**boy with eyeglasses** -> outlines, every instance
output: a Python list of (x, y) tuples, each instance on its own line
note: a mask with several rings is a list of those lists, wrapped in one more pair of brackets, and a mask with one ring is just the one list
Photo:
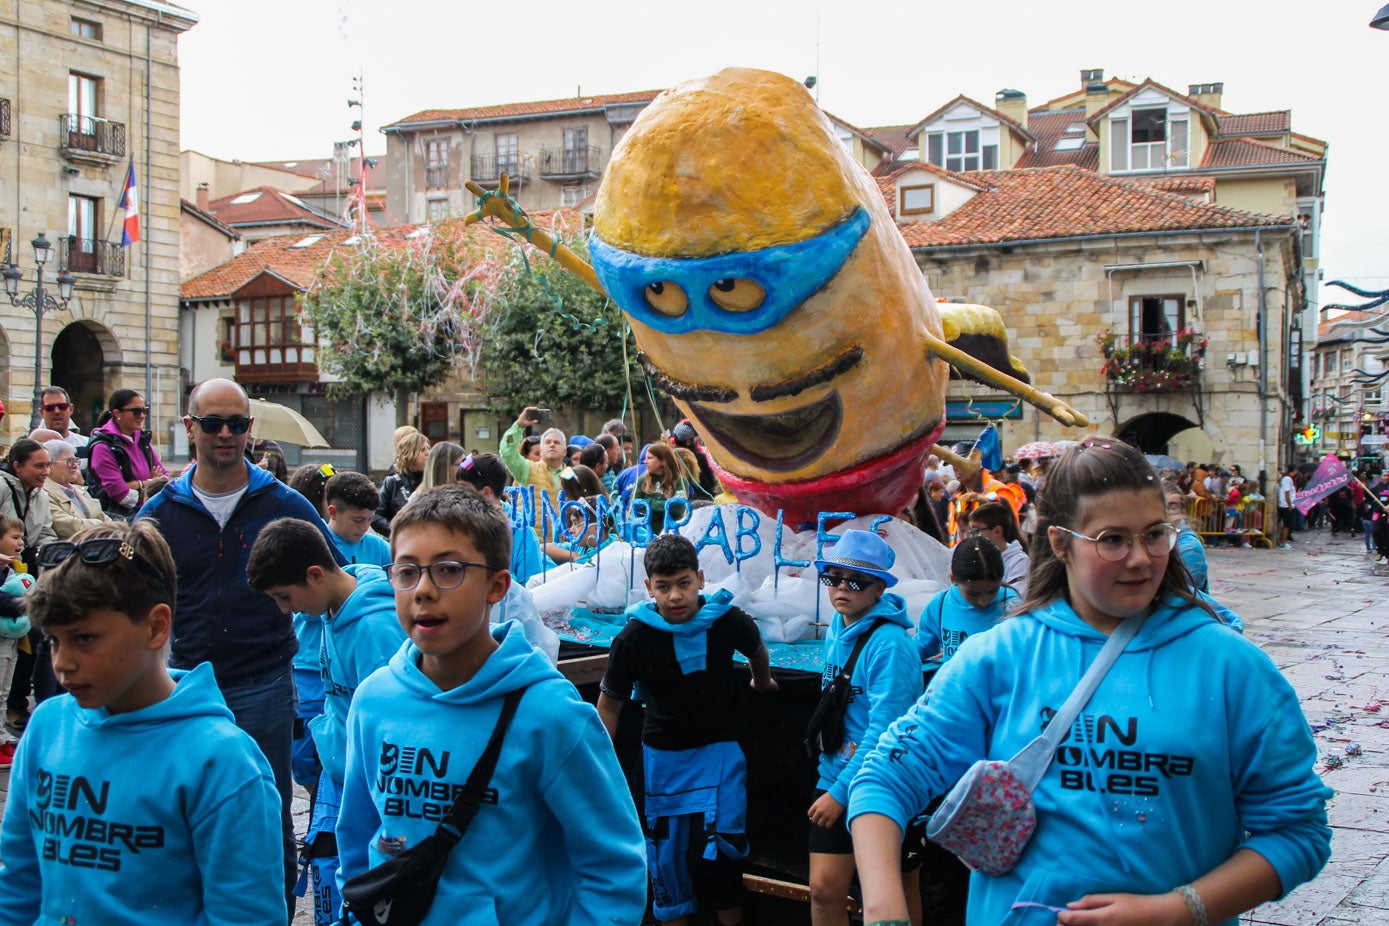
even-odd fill
[(396, 619), (394, 593), (381, 568), (368, 564), (338, 567), (328, 543), (313, 525), (293, 518), (281, 518), (263, 528), (250, 551), (246, 569), (249, 586), (270, 596), (284, 614), (320, 629), (317, 661), (320, 669), (323, 711), (307, 723), (322, 770), (316, 785), (304, 856), (313, 879), (315, 922), (323, 926), (338, 922), (341, 901), (336, 889), (337, 851), (334, 835), (344, 779), (346, 756), (346, 720), (353, 693), (372, 672), (385, 665), (406, 639)]
[(39, 562), (48, 569), (29, 597), (29, 615), (50, 641), (54, 669), (70, 697), (50, 698), (38, 707), (16, 754), (0, 838), (0, 899), (7, 921), (23, 923), (273, 924), (286, 922), (277, 869), (258, 862), (277, 855), (279, 842), (278, 801), (270, 768), (250, 737), (236, 728), (208, 665), (185, 671), (165, 668), (175, 592), (174, 566), (169, 549), (152, 524), (113, 523), (83, 530), (70, 542), (52, 543), (40, 549)]
[[(847, 899), (855, 871), (853, 839), (844, 820), (851, 780), (888, 726), (911, 707), (922, 692), (921, 658), (909, 633), (913, 625), (903, 598), (887, 590), (898, 582), (891, 570), (896, 555), (886, 541), (873, 531), (847, 530), (815, 566), (835, 613), (826, 634), (822, 689), (841, 673), (857, 647), (859, 652), (850, 672), (851, 689), (843, 714), (843, 743), (832, 753), (820, 753), (815, 798), (808, 811), (810, 864), (811, 918), (814, 925), (848, 924)], [(902, 880), (914, 924), (921, 922), (919, 871), (923, 834), (918, 828), (910, 827), (903, 845)]]
[(510, 621), (489, 628), (488, 613), (508, 592), (511, 532), (503, 514), (469, 489), (451, 484), (413, 496), (392, 521), (390, 578), (399, 622), (410, 640), (358, 688), (348, 716), (346, 781), (336, 834), (341, 858), (339, 886), (433, 835), (478, 761), (509, 693), (522, 692), (477, 815), (459, 844), (449, 852), (425, 926), (473, 919), (516, 926), (637, 926), (646, 903), (641, 830), (620, 767), (592, 707)]
[(743, 889), (740, 861), (749, 853), (746, 835), (746, 760), (739, 744), (740, 678), (733, 665), (734, 651), (741, 653), (751, 667), (751, 687), (758, 693), (776, 692), (767, 649), (754, 619), (734, 605), (727, 590), (703, 596), (704, 578), (693, 543), (679, 534), (665, 534), (654, 539), (644, 551), (645, 586), (652, 600), (628, 607), (628, 623), (612, 642), (598, 701), (598, 712), (610, 736), (615, 738), (624, 703), (645, 700), (645, 717), (642, 731), (647, 855), (657, 921), (684, 925), (703, 903), (724, 925), (741, 922)]

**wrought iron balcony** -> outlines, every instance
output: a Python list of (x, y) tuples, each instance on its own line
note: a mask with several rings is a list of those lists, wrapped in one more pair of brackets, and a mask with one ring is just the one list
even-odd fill
[(503, 173), (507, 174), (513, 184), (529, 179), (526, 160), (518, 154), (487, 154), (471, 156), (471, 179), (483, 186), (496, 185)]
[(11, 135), (11, 100), (0, 97), (0, 139), (8, 139)]
[(601, 153), (600, 148), (596, 146), (579, 146), (560, 148), (540, 148), (540, 173), (542, 178), (557, 181), (585, 179), (598, 179), (601, 166), (600, 161)]
[(70, 160), (83, 161), (106, 165), (126, 157), (126, 128), (124, 124), (90, 116), (68, 113), (60, 116), (60, 138), (59, 147), (62, 154)]
[(1204, 366), (1206, 338), (1183, 329), (1175, 338), (1118, 336), (1106, 331), (1095, 338), (1104, 351), (1105, 361), (1102, 369), (1111, 387), (1138, 393), (1168, 393), (1184, 391), (1199, 385), (1201, 372)]
[(64, 267), (70, 272), (118, 277), (125, 277), (125, 250), (118, 244), (96, 239), (66, 236), (59, 238), (59, 266)]

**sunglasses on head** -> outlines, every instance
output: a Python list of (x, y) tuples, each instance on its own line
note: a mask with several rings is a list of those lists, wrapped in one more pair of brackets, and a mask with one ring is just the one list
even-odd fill
[(72, 408), (72, 404), (68, 402), (60, 402), (56, 403), (48, 403), (43, 405), (43, 410), (51, 413), (63, 411), (66, 411)]
[(219, 416), (213, 415), (203, 416), (189, 415), (190, 419), (197, 423), (205, 434), (212, 435), (220, 434), (224, 427), (228, 428), (233, 435), (240, 435), (248, 432), (253, 418), (246, 416)]
[(101, 566), (124, 560), (131, 562), (151, 576), (157, 579), (172, 593), (172, 584), (164, 572), (142, 555), (126, 540), (120, 537), (97, 537), (77, 543), (62, 541), (45, 544), (38, 549), (37, 562), (41, 569), (56, 568), (75, 554), (87, 565)]
[(843, 586), (854, 592), (862, 591), (872, 586), (876, 580), (857, 579), (844, 576), (825, 574), (819, 574), (819, 583), (830, 588), (836, 588)]

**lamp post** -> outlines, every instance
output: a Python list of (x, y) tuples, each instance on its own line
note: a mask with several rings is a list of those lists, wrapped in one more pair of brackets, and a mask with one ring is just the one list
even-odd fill
[(45, 312), (62, 310), (66, 307), (72, 296), (75, 279), (65, 268), (57, 275), (58, 295), (57, 299), (44, 290), (44, 267), (53, 259), (53, 248), (45, 233), (40, 233), (32, 242), (36, 267), (36, 283), (34, 289), (23, 296), (19, 296), (19, 288), (23, 275), (17, 266), (10, 264), (3, 272), (5, 290), (13, 306), (30, 308), (35, 314), (35, 353), (33, 406), (30, 424), (31, 431), (39, 426), (43, 386), (42, 369), (42, 322)]

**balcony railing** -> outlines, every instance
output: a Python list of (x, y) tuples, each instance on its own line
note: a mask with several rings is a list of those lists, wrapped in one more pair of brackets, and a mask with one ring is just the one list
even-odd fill
[(471, 179), (480, 183), (494, 183), (499, 181), (501, 174), (506, 173), (513, 183), (528, 179), (528, 171), (526, 167), (526, 161), (517, 154), (488, 154), (471, 156)]
[(125, 251), (120, 245), (97, 239), (67, 236), (59, 238), (59, 265), (71, 272), (119, 277), (125, 277)]
[(425, 183), (427, 189), (438, 189), (446, 187), (448, 183), (448, 168), (446, 163), (441, 165), (427, 165), (425, 169)]
[(541, 148), (540, 153), (540, 174), (544, 179), (563, 180), (591, 178), (598, 178), (600, 166), (600, 149), (596, 146), (580, 146), (561, 148)]
[(1104, 351), (1105, 361), (1102, 371), (1112, 386), (1136, 393), (1170, 393), (1190, 389), (1199, 382), (1204, 363), (1205, 337), (1193, 334), (1182, 334), (1176, 340), (1157, 337), (1128, 337), (1104, 333), (1095, 338)]
[(125, 124), (85, 115), (68, 113), (60, 115), (60, 148), (65, 156), (77, 159), (87, 158), (109, 163), (126, 156), (126, 128)]
[(11, 100), (0, 97), (0, 139), (8, 139), (11, 135)]

